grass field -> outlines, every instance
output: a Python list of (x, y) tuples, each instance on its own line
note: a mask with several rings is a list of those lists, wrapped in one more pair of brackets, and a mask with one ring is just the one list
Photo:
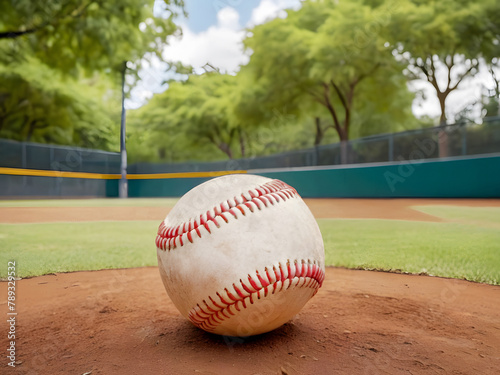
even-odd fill
[[(459, 278), (500, 285), (500, 208), (434, 206), (418, 207), (423, 212), (450, 220), (446, 222), (423, 222), (384, 220), (366, 220), (322, 219), (318, 220), (324, 238), (326, 254), (326, 265), (414, 273), (423, 273), (432, 275)], [(6, 265), (8, 260), (16, 260), (18, 274), (22, 277), (33, 276), (56, 272), (149, 266), (156, 265), (155, 236), (159, 222), (153, 221), (126, 221), (122, 222), (93, 222), (26, 224), (0, 224), (0, 263)], [(110, 200), (103, 203), (111, 205), (156, 205), (158, 200), (141, 200), (128, 201)], [(76, 201), (44, 201), (42, 205), (79, 204), (90, 206), (89, 201)], [(6, 267), (1, 267), (0, 277), (6, 277)], [(161, 200), (164, 206), (176, 201)]]
[(319, 220), (325, 243), (327, 264), (350, 268), (373, 269), (444, 276), (494, 284), (500, 284), (500, 231), (489, 228), (475, 228), (469, 225), (454, 223), (438, 223), (378, 220)]

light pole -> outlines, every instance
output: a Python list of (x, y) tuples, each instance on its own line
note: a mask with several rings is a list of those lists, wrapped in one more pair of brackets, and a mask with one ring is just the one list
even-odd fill
[(127, 63), (128, 62), (124, 61), (122, 69), (122, 102), (121, 117), (120, 140), (120, 150), (121, 162), (120, 166), (121, 174), (121, 178), (119, 182), (119, 198), (128, 198), (127, 169), (127, 163), (126, 140), (126, 127), (125, 94), (125, 75), (127, 67)]

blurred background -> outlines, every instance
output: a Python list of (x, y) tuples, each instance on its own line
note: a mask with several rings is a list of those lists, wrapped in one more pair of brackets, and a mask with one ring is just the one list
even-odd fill
[[(500, 152), (500, 3), (495, 0), (301, 0), (166, 0), (108, 0), (52, 0), (43, 3), (21, 0), (2, 2), (0, 21), (0, 167), (109, 174), (120, 174), (120, 125), (126, 124), (127, 165), (130, 174), (320, 166), (444, 158)], [(21, 182), (9, 179), (0, 180), (11, 196)]]

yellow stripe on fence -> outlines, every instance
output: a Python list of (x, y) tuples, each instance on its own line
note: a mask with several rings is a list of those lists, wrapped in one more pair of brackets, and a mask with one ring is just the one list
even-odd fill
[[(29, 176), (52, 177), (77, 178), (90, 179), (104, 179), (108, 180), (121, 178), (121, 174), (105, 174), (81, 172), (58, 171), (46, 170), (25, 169), (21, 168), (12, 168), (0, 167), (0, 174), (8, 175)], [(161, 179), (184, 178), (195, 178), (214, 177), (232, 174), (248, 173), (244, 170), (235, 170), (233, 171), (220, 171), (198, 172), (167, 173), (147, 174), (128, 174), (126, 179)]]
[(235, 170), (233, 171), (222, 171), (200, 172), (192, 172), (170, 173), (146, 174), (128, 174), (126, 179), (164, 179), (181, 178), (214, 177), (232, 174), (238, 174), (247, 173), (247, 170)]
[(10, 168), (0, 167), (0, 174), (12, 175), (27, 176), (55, 177), (73, 178), (96, 179), (120, 179), (122, 175), (116, 174), (101, 174), (97, 173), (77, 172), (64, 171), (44, 170), (27, 169), (17, 168)]

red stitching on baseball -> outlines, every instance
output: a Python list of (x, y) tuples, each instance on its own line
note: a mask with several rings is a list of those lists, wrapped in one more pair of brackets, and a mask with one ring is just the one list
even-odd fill
[[(231, 293), (228, 288), (224, 288), (224, 292), (215, 294), (218, 298), (218, 302), (211, 296), (207, 297), (213, 307), (208, 306), (207, 300), (202, 300), (208, 312), (201, 308), (199, 303), (188, 314), (190, 321), (195, 325), (207, 331), (212, 331), (227, 318), (231, 317), (228, 315), (234, 315), (233, 308), (237, 311), (247, 308), (247, 300), (250, 304), (254, 304), (255, 296), (260, 300), (262, 292), (265, 298), (269, 293), (273, 294), (278, 291), (292, 287), (306, 287), (314, 289), (313, 297), (322, 285), (325, 277), (325, 274), (321, 266), (315, 261), (308, 260), (294, 261), (291, 265), (289, 260), (285, 266), (279, 263), (277, 267), (273, 267), (273, 273), (269, 273), (267, 267), (263, 273), (256, 272), (254, 277), (248, 275), (248, 285), (240, 279), (241, 288), (233, 283), (232, 287), (235, 293)], [(279, 284), (281, 284), (281, 288), (277, 289)], [(268, 290), (271, 285), (273, 290)], [(301, 272), (295, 272), (300, 268)], [(227, 294), (227, 298), (223, 297)]]
[[(158, 249), (165, 251), (174, 249), (179, 246), (184, 246), (188, 241), (192, 244), (196, 237), (191, 233), (194, 231), (200, 239), (202, 236), (200, 229), (203, 228), (211, 234), (210, 223), (213, 223), (218, 229), (223, 222), (216, 220), (220, 218), (227, 224), (232, 215), (237, 220), (239, 215), (246, 216), (249, 210), (251, 213), (255, 212), (255, 206), (258, 210), (262, 210), (262, 204), (267, 207), (294, 197), (298, 194), (295, 189), (282, 181), (277, 180), (273, 180), (254, 189), (221, 203), (210, 210), (189, 221), (179, 225), (171, 227), (167, 227), (163, 220), (160, 224), (155, 242)], [(187, 241), (183, 241), (182, 237), (185, 233), (187, 237)]]

